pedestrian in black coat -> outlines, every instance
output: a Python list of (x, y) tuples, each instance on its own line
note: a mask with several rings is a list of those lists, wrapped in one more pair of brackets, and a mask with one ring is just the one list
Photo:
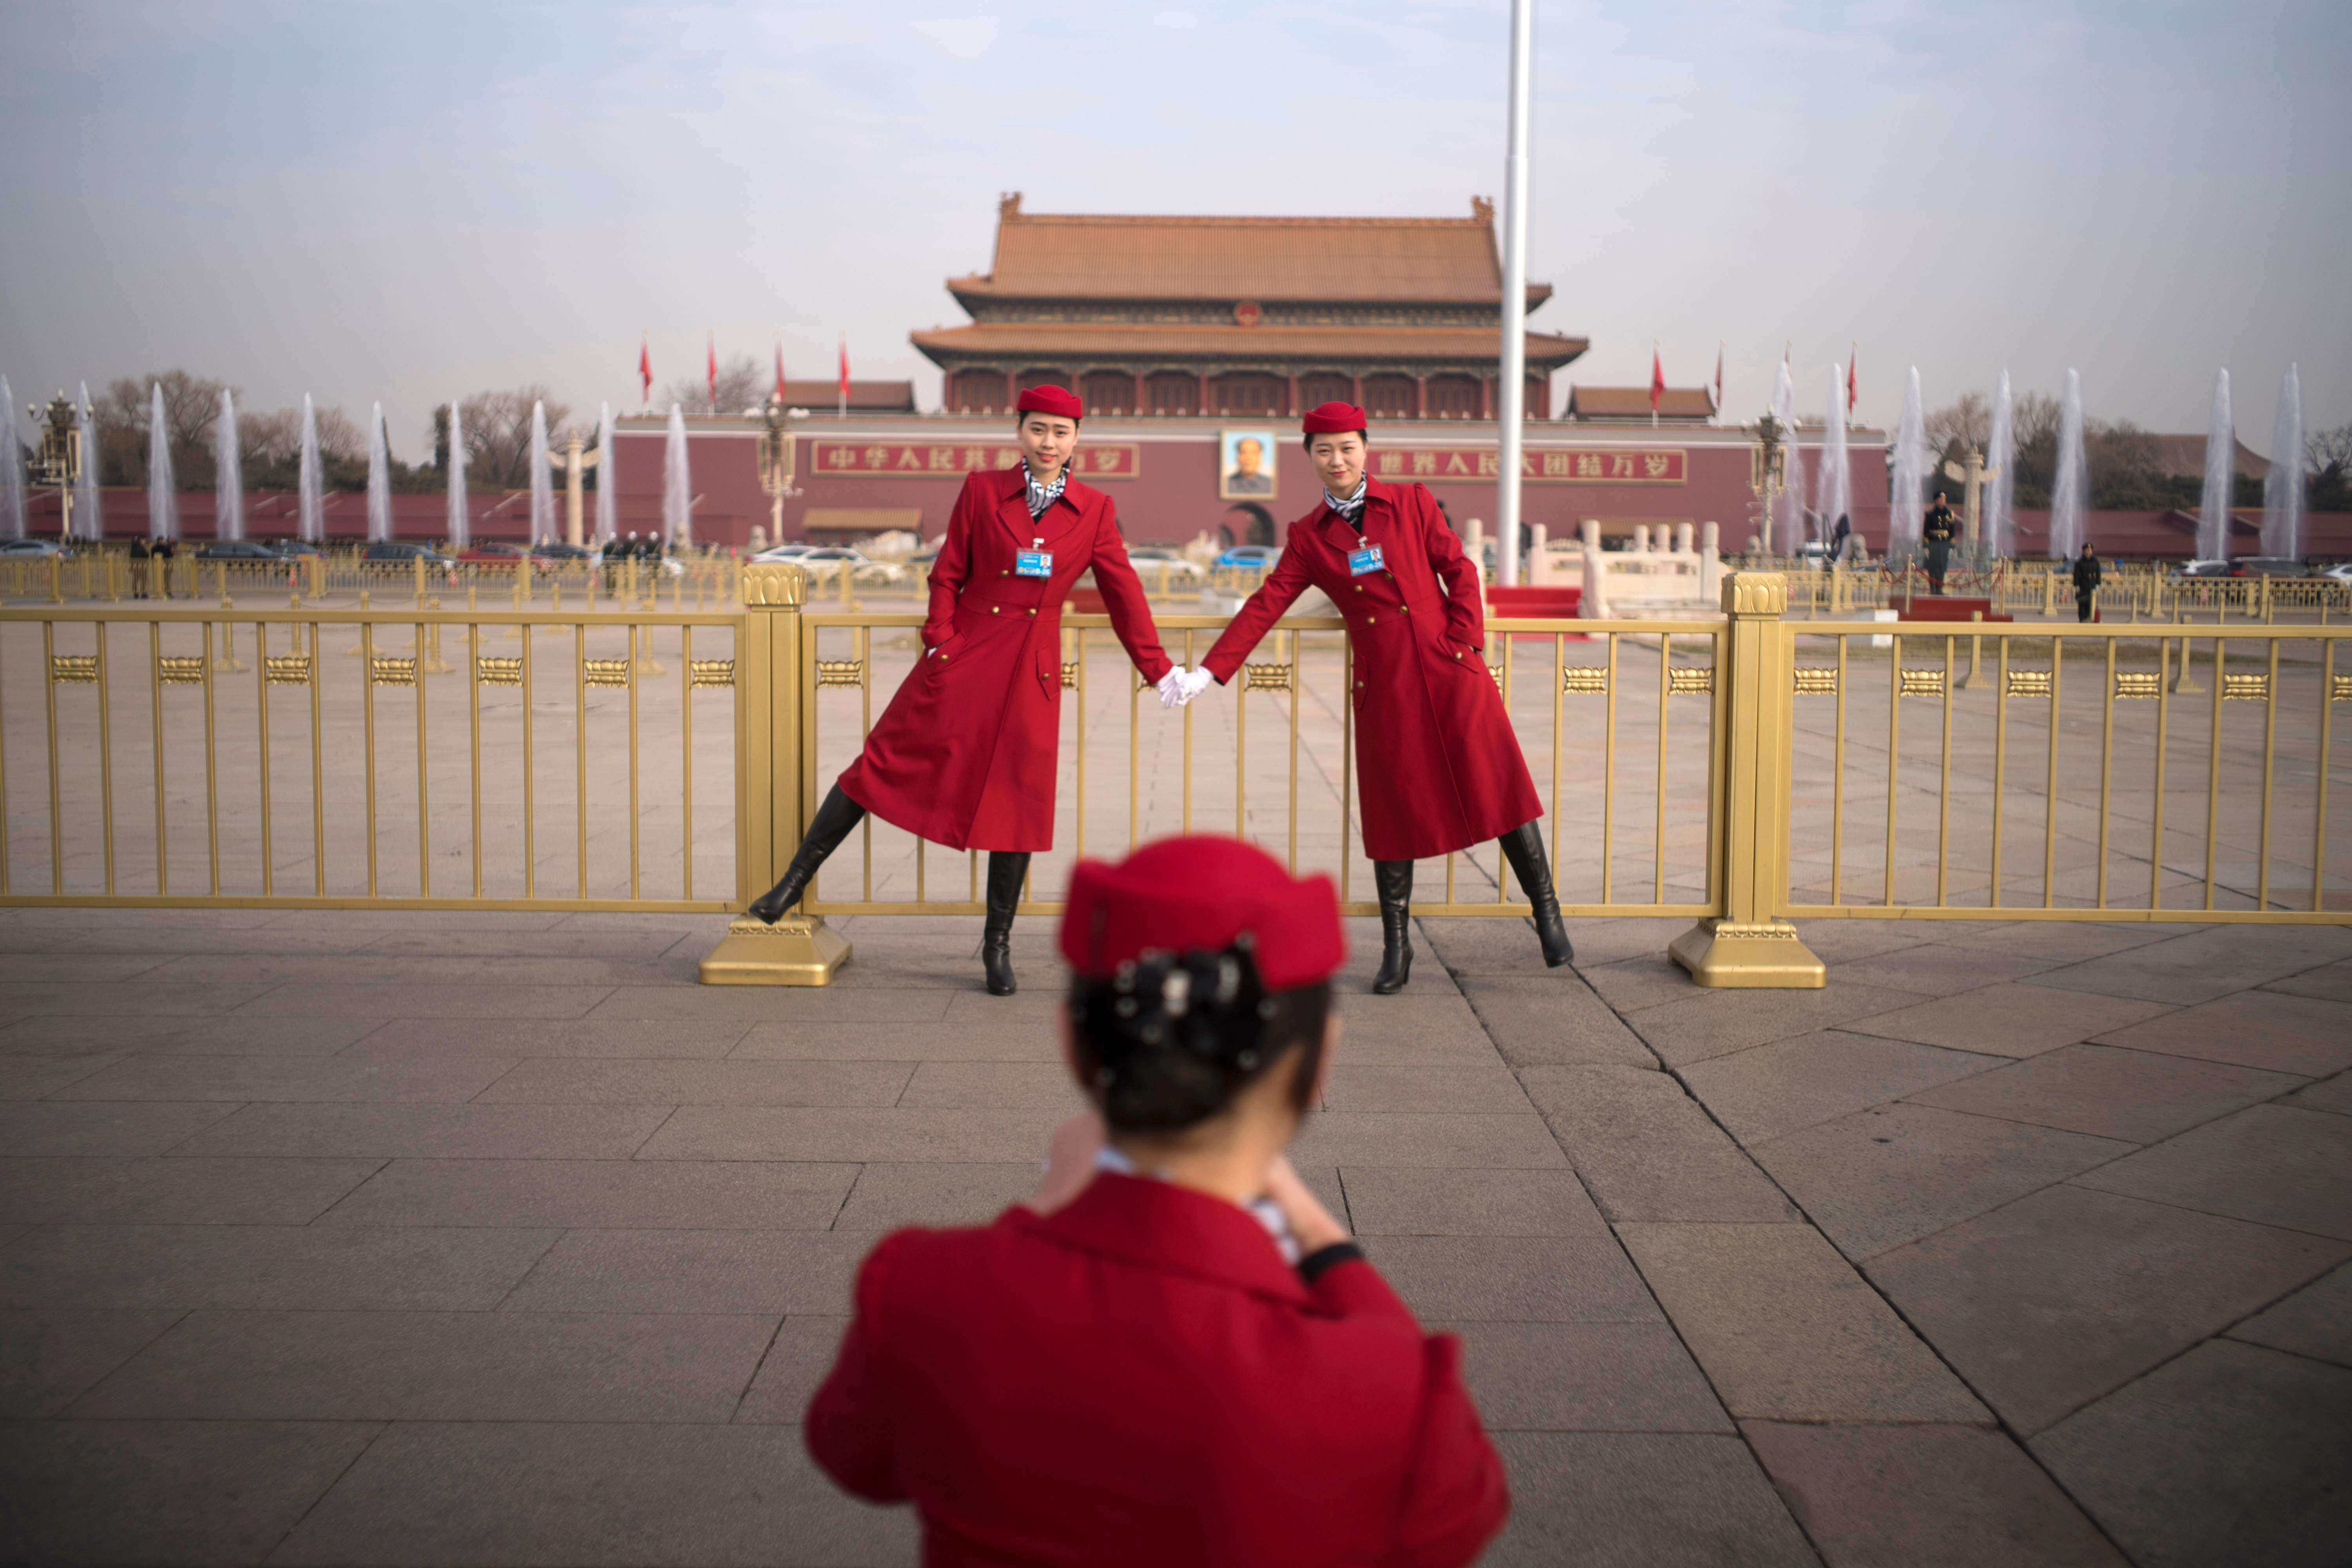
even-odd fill
[(2102, 582), (2102, 567), (2093, 546), (2086, 543), (2083, 547), (2080, 556), (2073, 563), (2071, 572), (2078, 609), (2078, 623), (2087, 623), (2093, 619), (2095, 594)]

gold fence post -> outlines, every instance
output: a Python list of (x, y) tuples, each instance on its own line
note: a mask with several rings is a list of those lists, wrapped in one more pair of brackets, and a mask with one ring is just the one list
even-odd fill
[(1788, 899), (1794, 629), (1785, 619), (1788, 584), (1783, 574), (1742, 572), (1725, 578), (1722, 603), (1728, 617), (1727, 680), (1719, 677), (1719, 700), (1727, 703), (1721, 795), (1725, 816), (1717, 836), (1724, 915), (1703, 920), (1670, 945), (1670, 955), (1702, 986), (1749, 988), (1822, 988), (1826, 968), (1780, 915)]
[[(802, 614), (808, 585), (805, 569), (780, 563), (746, 564), (742, 576), (743, 603), (737, 637), (736, 901), (744, 905), (780, 878), (804, 831), (803, 763), (804, 682)], [(700, 980), (712, 984), (824, 985), (852, 954), (851, 943), (820, 917), (795, 910), (770, 926), (746, 915), (732, 920), (726, 936), (700, 963)]]

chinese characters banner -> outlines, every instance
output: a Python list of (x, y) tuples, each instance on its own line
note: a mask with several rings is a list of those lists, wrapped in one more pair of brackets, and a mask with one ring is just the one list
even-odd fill
[[(1010, 444), (874, 442), (856, 443), (836, 440), (813, 440), (811, 473), (815, 477), (885, 477), (959, 476), (968, 471), (1003, 469), (1019, 461), (1018, 448)], [(1085, 480), (1133, 479), (1139, 473), (1139, 447), (1112, 444), (1082, 446), (1072, 458), (1071, 475)]]
[[(1570, 448), (1545, 447), (1522, 449), (1522, 478), (1527, 483), (1681, 485), (1686, 481), (1686, 453), (1683, 449)], [(1388, 481), (1411, 482), (1428, 480), (1494, 480), (1499, 474), (1499, 455), (1495, 447), (1394, 447), (1382, 444), (1372, 447), (1370, 468), (1373, 476)]]

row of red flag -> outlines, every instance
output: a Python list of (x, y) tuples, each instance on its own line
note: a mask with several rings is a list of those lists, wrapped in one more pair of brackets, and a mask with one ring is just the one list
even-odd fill
[[(1654, 342), (1653, 374), (1650, 390), (1653, 416), (1656, 416), (1666, 385), (1660, 352)], [(1851, 420), (1858, 396), (1857, 362), (1858, 342), (1852, 347), (1846, 367), (1846, 414)], [(1715, 408), (1719, 412), (1723, 405), (1724, 373), (1724, 345), (1719, 340), (1717, 363), (1715, 371), (1713, 390)], [(1784, 367), (1788, 362), (1788, 352), (1784, 347)]]
[[(714, 335), (708, 342), (706, 378), (711, 412), (717, 413), (719, 372)], [(640, 360), (637, 369), (641, 383), (641, 402), (649, 404), (653, 377), (648, 340), (641, 336)], [(850, 395), (851, 379), (845, 338), (839, 347), (838, 368), (838, 387), (840, 399), (845, 408)], [(773, 396), (778, 403), (787, 402), (786, 379), (780, 342), (775, 347)]]

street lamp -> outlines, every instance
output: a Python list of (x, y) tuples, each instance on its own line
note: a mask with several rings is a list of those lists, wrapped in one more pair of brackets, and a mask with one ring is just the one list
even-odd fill
[(34, 487), (54, 486), (60, 491), (61, 541), (72, 538), (71, 510), (73, 487), (81, 475), (84, 457), (74, 405), (61, 390), (45, 412), (37, 404), (27, 406), (32, 420), (42, 428), (42, 441), (27, 479)]
[(782, 517), (784, 500), (803, 493), (793, 486), (795, 444), (793, 421), (808, 417), (806, 408), (786, 408), (780, 398), (772, 395), (761, 412), (764, 428), (758, 441), (758, 463), (763, 489), (771, 499), (772, 513), (770, 545), (781, 543)]

